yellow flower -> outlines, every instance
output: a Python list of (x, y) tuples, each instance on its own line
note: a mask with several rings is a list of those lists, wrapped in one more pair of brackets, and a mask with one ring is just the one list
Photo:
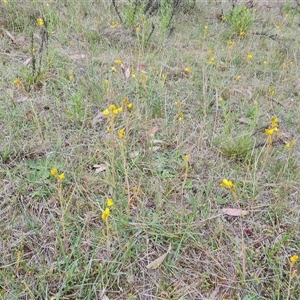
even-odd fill
[(65, 177), (65, 174), (63, 173), (57, 176), (58, 180), (62, 181)]
[(209, 64), (214, 64), (215, 60), (215, 58), (214, 57), (210, 57), (209, 62)]
[(109, 110), (107, 109), (106, 108), (103, 112), (104, 115), (107, 116), (109, 115)]
[(243, 37), (245, 36), (246, 32), (242, 29), (240, 29), (240, 36)]
[(119, 60), (115, 60), (115, 64), (119, 66), (122, 64), (122, 61), (118, 59)]
[(118, 27), (118, 23), (116, 22), (112, 22), (111, 24), (111, 28), (114, 29)]
[(273, 86), (271, 86), (268, 90), (269, 93), (272, 97), (275, 93), (275, 90)]
[(128, 111), (129, 110), (133, 108), (133, 104), (131, 103), (130, 102), (127, 106)]
[(265, 66), (268, 65), (269, 62), (268, 61), (264, 61), (263, 63)]
[(234, 185), (232, 181), (225, 179), (223, 179), (221, 184), (220, 185), (220, 186), (225, 188), (232, 189), (234, 188)]
[(111, 104), (113, 105), (109, 105), (109, 110), (113, 112), (113, 111), (117, 109), (115, 105)]
[(55, 168), (53, 168), (53, 170), (52, 168), (50, 172), (52, 176), (56, 176), (58, 174), (58, 170)]
[(191, 73), (191, 69), (187, 67), (184, 69), (184, 73), (187, 75), (189, 75)]
[(178, 116), (179, 123), (180, 121), (181, 123), (184, 117), (184, 115), (181, 111)]
[(110, 214), (110, 210), (111, 209), (107, 208), (103, 211), (102, 216), (102, 220), (105, 221), (107, 220)]
[(207, 31), (208, 30), (208, 26), (206, 24), (204, 27), (204, 31)]
[(234, 41), (233, 40), (229, 40), (227, 43), (228, 47), (232, 47), (234, 45)]
[(272, 129), (273, 128), (279, 127), (278, 126), (279, 119), (276, 117), (271, 117), (270, 120)]
[(120, 112), (119, 111), (117, 108), (115, 109), (111, 112), (115, 115), (116, 115)]
[(111, 66), (111, 71), (114, 72), (116, 72), (116, 68), (113, 66), (112, 68)]
[(123, 139), (125, 135), (125, 129), (121, 129), (118, 131), (118, 135), (120, 139)]
[(3, 3), (6, 4), (7, 2), (7, 0), (3, 0)]
[(190, 156), (188, 153), (187, 155), (183, 155), (183, 161), (185, 162), (189, 162), (190, 158)]
[(126, 97), (124, 97), (123, 102), (125, 104), (129, 103), (128, 102), (128, 98)]
[(237, 81), (241, 79), (241, 75), (236, 75), (235, 78)]
[(22, 81), (18, 78), (17, 78), (13, 80), (13, 83), (16, 85), (20, 87), (22, 85)]
[(38, 18), (37, 21), (38, 25), (41, 27), (45, 26), (44, 25), (44, 22), (42, 18)]
[(294, 146), (295, 144), (295, 140), (293, 140), (291, 141), (285, 145), (287, 148), (290, 148)]
[(272, 135), (279, 130), (277, 129), (279, 128), (273, 128), (269, 129), (265, 129), (265, 133), (267, 137)]
[(110, 198), (108, 198), (107, 201), (107, 205), (108, 207), (112, 207), (114, 205), (114, 201)]
[(282, 28), (282, 24), (280, 22), (277, 26), (276, 24), (277, 29), (281, 29)]
[(249, 53), (246, 55), (246, 56), (249, 61), (253, 59), (253, 54)]
[(105, 79), (105, 81), (104, 82), (107, 88), (109, 87), (109, 80)]
[(295, 256), (294, 254), (291, 258), (290, 256), (290, 261), (293, 266), (299, 259), (299, 256), (295, 254)]
[(121, 107), (120, 107), (117, 109), (118, 113), (122, 113), (123, 112), (123, 108)]
[(208, 50), (207, 54), (208, 52), (208, 55), (212, 56), (214, 53), (214, 51), (212, 50)]

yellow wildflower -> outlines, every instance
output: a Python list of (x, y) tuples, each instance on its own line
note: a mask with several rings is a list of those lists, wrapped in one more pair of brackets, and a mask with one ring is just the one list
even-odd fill
[(204, 27), (204, 28), (205, 33), (208, 29), (208, 26), (206, 24)]
[(105, 81), (104, 82), (107, 88), (109, 87), (109, 80), (105, 79)]
[(108, 207), (103, 211), (102, 216), (102, 220), (105, 221), (107, 220), (110, 214), (110, 209)]
[(209, 64), (214, 64), (215, 60), (215, 58), (214, 57), (210, 57), (209, 62)]
[(109, 115), (109, 110), (107, 109), (106, 108), (103, 112), (104, 115), (107, 116)]
[(184, 115), (181, 111), (178, 116), (179, 123), (180, 121), (181, 123), (184, 117)]
[(121, 107), (120, 107), (117, 109), (118, 113), (122, 113), (123, 112), (123, 108)]
[(3, 3), (6, 4), (7, 4), (7, 0), (3, 0)]
[(115, 59), (115, 64), (119, 66), (122, 64), (122, 61), (118, 59), (116, 61)]
[(299, 259), (299, 256), (295, 254), (295, 256), (294, 254), (291, 258), (290, 256), (290, 261), (293, 266)]
[(38, 25), (41, 27), (45, 26), (44, 25), (44, 22), (42, 18), (38, 18), (37, 21)]
[(275, 94), (275, 89), (272, 85), (268, 90), (268, 91), (271, 97), (272, 96)]
[(269, 62), (268, 61), (264, 61), (263, 63), (265, 66), (268, 65)]
[(242, 29), (240, 29), (240, 36), (243, 37), (245, 36), (246, 32)]
[(123, 103), (126, 104), (128, 103), (128, 98), (126, 96), (123, 100)]
[(190, 155), (188, 154), (184, 155), (183, 156), (183, 161), (185, 162), (189, 162), (190, 159)]
[(55, 168), (53, 168), (53, 170), (52, 168), (50, 172), (52, 176), (56, 176), (58, 174), (58, 170)]
[(234, 45), (234, 41), (233, 40), (229, 40), (227, 43), (228, 47), (232, 47)]
[(237, 81), (241, 79), (241, 75), (236, 75), (235, 78)]
[(58, 180), (62, 181), (65, 177), (65, 174), (63, 173), (57, 176)]
[(253, 59), (253, 54), (249, 53), (246, 55), (246, 56), (249, 61)]
[(117, 109), (115, 105), (111, 104), (113, 105), (109, 105), (109, 110), (113, 112), (113, 111)]
[(189, 75), (191, 73), (191, 69), (187, 67), (184, 69), (184, 73), (187, 75)]
[(219, 185), (222, 187), (230, 189), (234, 189), (234, 185), (232, 181), (225, 179), (223, 179), (221, 184)]
[(271, 117), (270, 120), (272, 129), (273, 128), (279, 127), (278, 126), (279, 119), (276, 117)]
[(112, 22), (111, 24), (111, 28), (114, 29), (118, 27), (118, 23), (116, 22)]
[(120, 139), (123, 139), (125, 135), (125, 129), (121, 129), (118, 131), (118, 135)]
[(288, 144), (287, 142), (285, 146), (288, 148), (290, 148), (294, 146), (295, 144), (295, 140), (290, 141)]
[(275, 128), (265, 129), (265, 133), (267, 137), (272, 135), (276, 132), (278, 132), (278, 128), (276, 126)]
[(18, 86), (21, 86), (22, 85), (22, 81), (18, 78), (17, 78), (13, 80), (13, 83)]
[(214, 51), (212, 50), (208, 50), (207, 54), (208, 52), (208, 55), (212, 56), (214, 53)]
[(107, 201), (107, 205), (108, 207), (112, 207), (114, 205), (114, 201), (110, 198), (108, 198)]
[(129, 110), (133, 108), (133, 104), (131, 103), (130, 102), (127, 106), (127, 110), (128, 108)]
[(116, 72), (116, 68), (113, 66), (112, 65), (111, 70), (112, 72)]

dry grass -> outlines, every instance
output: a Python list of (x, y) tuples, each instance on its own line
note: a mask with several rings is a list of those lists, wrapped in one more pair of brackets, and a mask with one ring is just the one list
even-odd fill
[[(172, 32), (161, 30), (159, 17), (154, 18), (156, 27), (150, 39), (146, 42), (151, 26), (147, 19), (138, 18), (131, 27), (118, 26), (112, 30), (111, 24), (119, 19), (108, 1), (88, 1), (72, 3), (65, 1), (9, 1), (1, 2), (0, 69), (0, 138), (0, 183), (1, 187), (0, 202), (0, 299), (104, 299), (104, 294), (110, 299), (298, 299), (300, 294), (299, 263), (291, 264), (290, 257), (300, 253), (299, 230), (300, 193), (299, 136), (300, 131), (299, 64), (299, 7), (296, 3), (254, 2), (255, 20), (244, 37), (236, 35), (227, 20), (223, 21), (216, 16), (224, 11), (225, 15), (232, 10), (232, 5), (199, 3), (192, 9), (183, 8), (174, 16)], [(272, 146), (267, 144), (264, 131), (273, 115), (278, 118), (280, 131), (275, 138)], [(172, 248), (165, 261), (155, 270), (146, 269), (148, 264), (166, 251), (171, 243)], [(111, 121), (101, 113), (112, 104), (124, 109)], [(237, 208), (250, 212), (245, 216), (236, 217), (223, 214), (222, 208)], [(108, 197), (115, 201), (106, 223), (101, 218)], [(236, 188), (236, 200), (233, 191), (219, 186), (224, 178), (232, 180)], [(66, 175), (61, 181), (49, 174), (53, 168)], [(130, 73), (127, 80), (120, 66), (114, 64), (119, 58)], [(34, 72), (30, 61), (32, 47), (36, 61)], [(126, 96), (133, 107), (129, 111), (123, 101)], [(37, 18), (44, 18), (45, 26), (38, 27)], [(117, 132), (125, 128), (125, 137), (120, 139)], [(286, 148), (293, 139), (296, 146)]]

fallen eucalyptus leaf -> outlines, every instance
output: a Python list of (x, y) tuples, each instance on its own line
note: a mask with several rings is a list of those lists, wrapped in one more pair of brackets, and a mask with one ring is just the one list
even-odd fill
[(164, 261), (171, 249), (171, 244), (170, 244), (168, 249), (167, 252), (160, 256), (156, 259), (150, 263), (148, 264), (146, 268), (149, 269), (157, 269)]
[(233, 208), (223, 208), (222, 211), (225, 214), (232, 216), (244, 216), (248, 214), (249, 212), (244, 210)]

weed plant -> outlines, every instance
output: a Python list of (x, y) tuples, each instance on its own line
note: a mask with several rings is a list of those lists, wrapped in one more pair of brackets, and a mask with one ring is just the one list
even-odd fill
[(0, 100), (0, 299), (221, 299), (244, 300), (279, 299), (298, 300), (300, 292), (300, 234), (299, 223), (300, 195), (299, 135), (300, 131), (299, 64), (300, 60), (298, 26), (300, 19), (298, 2), (255, 1), (233, 6), (229, 3), (193, 1), (20, 1), (6, 0), (0, 2)]

